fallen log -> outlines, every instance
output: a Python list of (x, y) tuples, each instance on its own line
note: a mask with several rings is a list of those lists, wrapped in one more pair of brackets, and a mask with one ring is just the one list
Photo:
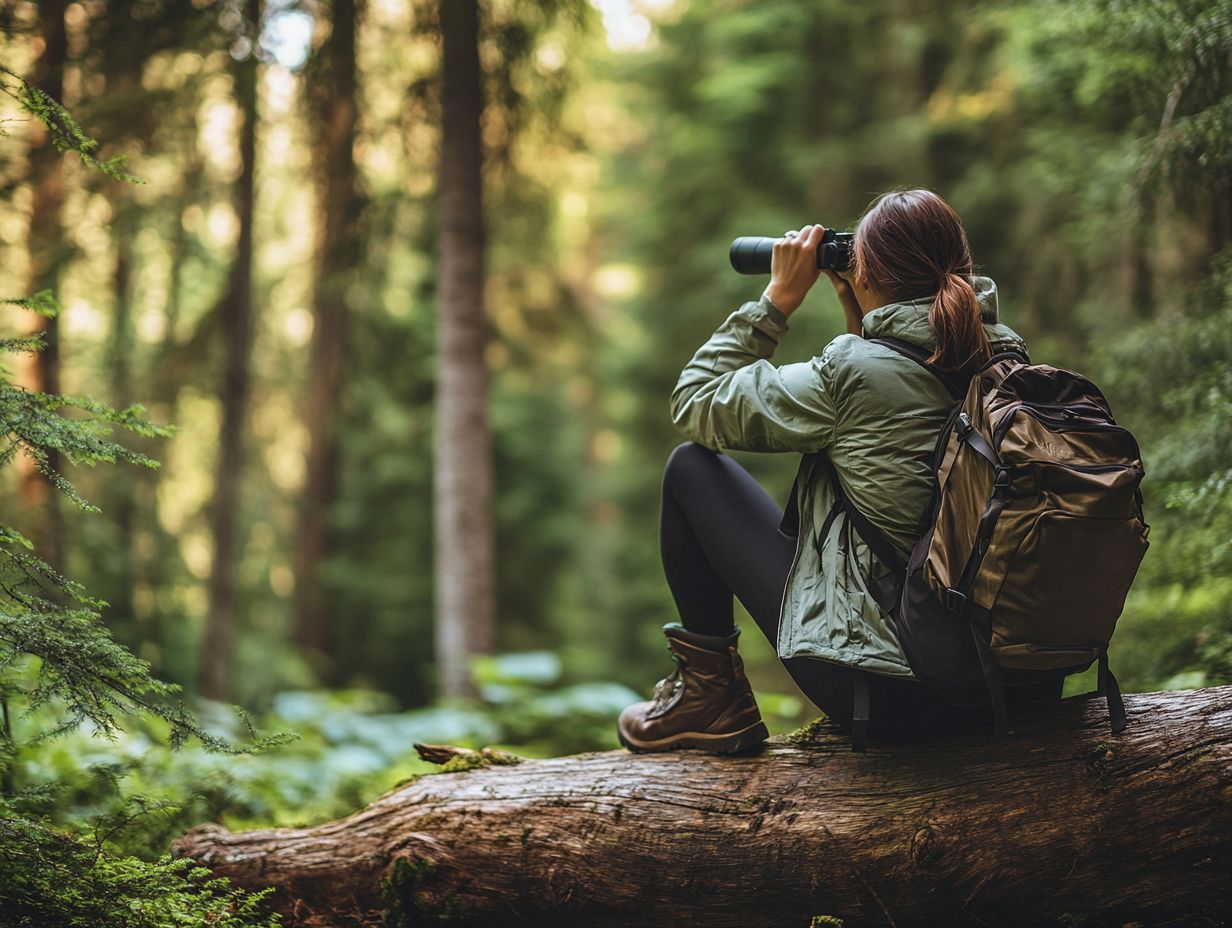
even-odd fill
[(1047, 718), (1022, 720), (1009, 738), (998, 742), (981, 732), (914, 746), (877, 746), (859, 755), (823, 721), (796, 735), (773, 739), (755, 756), (721, 758), (692, 751), (644, 756), (615, 751), (517, 763), (510, 755), (425, 746), (458, 772), (420, 776), (348, 818), (315, 827), (231, 833), (216, 825), (200, 826), (178, 841), (174, 850), (247, 887), (276, 887), (272, 900), (289, 925), (316, 928), (357, 925), (719, 926), (808, 928), (816, 915), (840, 918), (847, 925), (977, 924), (981, 925), (1100, 924), (1220, 924), (1232, 911), (1232, 685), (1192, 691), (1125, 695), (1130, 727), (1112, 737), (1103, 698), (1073, 697)]

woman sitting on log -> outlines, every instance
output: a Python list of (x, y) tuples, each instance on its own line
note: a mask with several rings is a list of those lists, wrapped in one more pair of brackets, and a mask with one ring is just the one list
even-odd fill
[[(886, 193), (874, 200), (856, 227), (850, 272), (826, 271), (843, 306), (848, 328), (811, 361), (774, 366), (769, 360), (795, 312), (819, 276), (817, 249), (825, 230), (820, 224), (789, 232), (774, 244), (770, 284), (760, 298), (734, 311), (686, 365), (670, 398), (673, 421), (690, 440), (672, 451), (664, 472), (660, 531), (662, 562), (680, 619), (663, 627), (677, 669), (657, 685), (653, 700), (629, 705), (617, 722), (621, 743), (636, 752), (694, 748), (725, 754), (752, 748), (769, 736), (736, 650), (740, 630), (733, 622), (733, 595), (739, 598), (806, 697), (840, 727), (850, 729), (854, 714), (870, 719), (872, 740), (897, 741), (930, 735), (965, 719), (914, 677), (890, 623), (869, 588), (885, 572), (835, 503), (830, 468), (856, 509), (887, 537), (905, 559), (919, 537), (918, 523), (931, 491), (933, 447), (954, 402), (937, 378), (908, 357), (866, 339), (888, 336), (924, 347), (940, 368), (968, 374), (998, 351), (1025, 347), (1019, 335), (997, 320), (997, 289), (991, 278), (972, 275), (972, 260), (961, 218), (938, 194), (918, 189)], [(801, 467), (785, 510), (724, 449), (825, 455), (820, 466)], [(1043, 691), (1022, 689), (1020, 697), (1047, 701), (1060, 699), (1060, 682)]]

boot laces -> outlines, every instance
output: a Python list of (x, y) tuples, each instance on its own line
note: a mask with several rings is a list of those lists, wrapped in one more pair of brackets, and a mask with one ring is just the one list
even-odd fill
[(668, 650), (676, 664), (675, 669), (666, 677), (657, 682), (655, 688), (652, 709), (658, 709), (667, 703), (679, 688), (683, 686), (682, 672), (686, 666), (684, 659), (669, 647)]

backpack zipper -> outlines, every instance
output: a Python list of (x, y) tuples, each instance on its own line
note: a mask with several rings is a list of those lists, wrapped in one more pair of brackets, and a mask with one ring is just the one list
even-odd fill
[(1059, 462), (1035, 459), (1018, 463), (1026, 465), (1041, 463), (1081, 472), (1095, 473), (1127, 469), (1143, 473), (1143, 468), (1137, 465), (1129, 464), (1110, 464), (1088, 465), (1067, 464)]
[(1078, 424), (1037, 412), (1036, 408), (1025, 403), (1019, 403), (1010, 407), (1001, 419), (993, 433), (993, 445), (999, 449), (1005, 435), (1011, 426), (1016, 413), (1024, 411), (1041, 422), (1053, 426), (1051, 430), (1056, 432), (1077, 431), (1111, 431), (1123, 433), (1131, 442), (1136, 458), (1141, 458), (1141, 454), (1137, 441), (1128, 429), (1115, 424), (1087, 422)]
[(1110, 414), (1107, 410), (1092, 403), (1045, 403), (1022, 401), (1021, 405), (1034, 409), (1043, 410), (1049, 409), (1070, 410), (1092, 410), (1100, 419), (1111, 419)]

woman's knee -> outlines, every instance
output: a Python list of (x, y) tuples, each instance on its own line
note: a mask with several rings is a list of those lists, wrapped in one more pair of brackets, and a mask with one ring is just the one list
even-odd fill
[(664, 485), (668, 484), (697, 473), (698, 468), (708, 464), (713, 465), (714, 460), (720, 453), (694, 441), (678, 444), (669, 455), (664, 470)]

